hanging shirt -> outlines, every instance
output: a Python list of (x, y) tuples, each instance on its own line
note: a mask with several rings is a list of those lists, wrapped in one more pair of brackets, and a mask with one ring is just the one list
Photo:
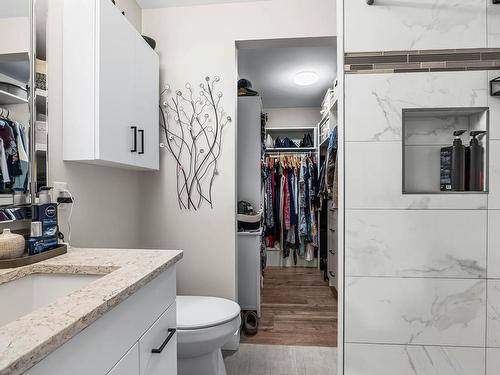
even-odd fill
[(19, 160), (27, 162), (29, 162), (28, 154), (25, 147), (23, 140), (21, 128), (23, 128), (16, 122), (14, 122), (15, 131), (16, 135), (16, 140), (17, 148), (19, 156)]
[(5, 183), (10, 182), (10, 177), (7, 164), (7, 159), (3, 141), (4, 140), (0, 138), (0, 167), (2, 175), (2, 181)]
[(13, 129), (12, 129), (10, 121), (0, 120), (0, 137), (3, 142), (5, 153), (8, 155), (15, 155), (17, 152), (16, 141)]

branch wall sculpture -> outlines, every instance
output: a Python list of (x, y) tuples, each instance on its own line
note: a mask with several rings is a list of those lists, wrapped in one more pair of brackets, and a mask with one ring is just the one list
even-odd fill
[(186, 91), (177, 90), (172, 94), (168, 84), (161, 94), (162, 103), (160, 107), (160, 125), (164, 135), (165, 142), (160, 145), (174, 157), (176, 164), (176, 182), (178, 201), (180, 209), (191, 209), (196, 210), (202, 207), (203, 203), (207, 203), (213, 209), (213, 184), (216, 177), (219, 173), (218, 166), (218, 161), (221, 154), (224, 128), (232, 122), (231, 117), (226, 114), (220, 104), (223, 95), (221, 91), (216, 94), (216, 86), (221, 80), (217, 76), (212, 79), (207, 76), (204, 83), (199, 84), (200, 90), (199, 95), (195, 96), (194, 89), (188, 82), (185, 86)]

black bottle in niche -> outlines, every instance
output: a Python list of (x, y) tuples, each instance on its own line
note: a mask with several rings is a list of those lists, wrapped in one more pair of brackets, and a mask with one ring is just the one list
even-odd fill
[(466, 132), (466, 130), (458, 130), (453, 133), (455, 138), (452, 146), (441, 148), (440, 159), (441, 166), (440, 167), (440, 191), (465, 191), (466, 172), (466, 149), (462, 142), (460, 136)]
[(481, 135), (486, 133), (486, 131), (471, 131), (470, 134), (471, 138), (469, 147), (467, 149), (467, 190), (474, 191), (484, 191), (484, 148), (479, 142), (477, 137)]

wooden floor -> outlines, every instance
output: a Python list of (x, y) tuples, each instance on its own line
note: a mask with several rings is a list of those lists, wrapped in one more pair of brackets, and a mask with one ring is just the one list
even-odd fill
[(241, 343), (281, 345), (316, 346), (337, 347), (337, 301), (335, 293), (323, 279), (323, 273), (313, 268), (284, 268), (270, 267), (265, 270), (264, 285), (262, 292), (262, 314), (259, 324), (259, 332), (254, 336), (245, 336), (242, 332)]

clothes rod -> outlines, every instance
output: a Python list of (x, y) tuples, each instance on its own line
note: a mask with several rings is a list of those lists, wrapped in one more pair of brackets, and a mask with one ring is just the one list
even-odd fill
[(266, 155), (277, 154), (310, 154), (317, 153), (317, 151), (266, 151), (265, 153)]

